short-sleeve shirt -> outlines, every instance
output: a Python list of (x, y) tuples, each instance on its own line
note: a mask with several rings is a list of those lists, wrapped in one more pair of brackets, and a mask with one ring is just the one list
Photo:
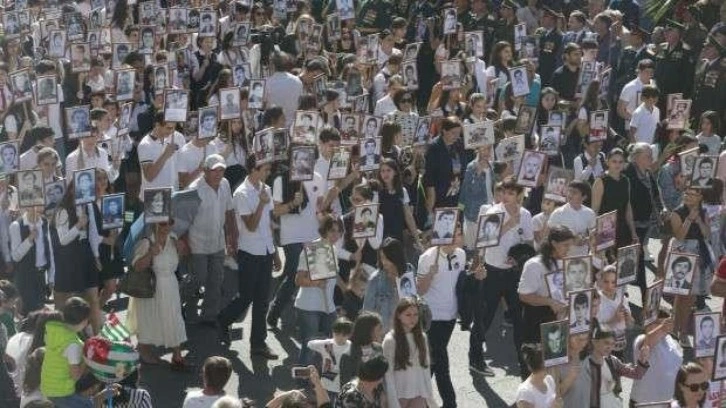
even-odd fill
[[(236, 214), (235, 216), (239, 232), (238, 249), (253, 255), (262, 256), (274, 253), (275, 249), (271, 228), (271, 221), (270, 214), (273, 209), (272, 199), (266, 204), (255, 231), (249, 231), (241, 217), (253, 214), (257, 209), (260, 193), (247, 177), (244, 182), (236, 189), (233, 195), (233, 203)], [(263, 183), (261, 188), (265, 190), (269, 197), (272, 197), (272, 192), (269, 186)]]
[[(142, 166), (147, 163), (153, 164), (162, 154), (166, 144), (171, 143), (175, 143), (180, 149), (185, 143), (184, 137), (181, 133), (175, 132), (172, 137), (163, 140), (152, 138), (150, 134), (146, 135), (141, 141), (138, 146), (138, 156), (140, 165)], [(178, 187), (178, 177), (176, 167), (177, 152), (166, 161), (154, 180), (147, 180), (142, 171), (142, 184), (140, 192), (140, 198), (143, 202), (143, 189), (152, 188), (170, 187), (175, 191)]]
[[(549, 297), (550, 295), (545, 276), (552, 271), (546, 268), (540, 256), (528, 260), (524, 265), (518, 288), (518, 293), (524, 295), (533, 294), (544, 297)], [(558, 270), (560, 267), (560, 261), (558, 261)]]
[(436, 321), (448, 321), (456, 319), (457, 313), (457, 306), (456, 285), (459, 275), (464, 269), (466, 262), (466, 255), (463, 249), (459, 248), (455, 249), (449, 257), (437, 247), (431, 247), (419, 257), (418, 271), (418, 275), (422, 276), (430, 273), (430, 269), (437, 261), (438, 255), (438, 272), (431, 282), (429, 290), (423, 296), (432, 311), (432, 319)]
[(641, 104), (633, 113), (630, 122), (630, 128), (636, 128), (634, 135), (635, 142), (642, 142), (652, 144), (653, 142), (657, 126), (660, 119), (660, 115), (659, 108), (654, 106), (652, 111), (649, 111), (645, 106), (645, 104)]
[(180, 149), (177, 154), (177, 173), (190, 173), (196, 170), (203, 162), (206, 157), (212, 154), (218, 154), (217, 147), (215, 144), (210, 143), (202, 147), (199, 147), (193, 144), (193, 142), (189, 142)]
[(231, 189), (227, 180), (223, 178), (219, 186), (216, 191), (207, 183), (203, 176), (190, 183), (189, 188), (197, 190), (198, 194), (201, 199), (200, 206), (192, 224), (189, 230), (189, 241), (192, 253), (197, 254), (210, 254), (225, 250), (225, 244), (224, 227), (227, 211), (233, 210)]
[[(499, 245), (485, 249), (485, 260), (486, 264), (502, 269), (508, 269), (512, 267), (507, 263), (508, 257), (508, 252), (511, 247), (519, 243), (534, 241), (533, 223), (531, 214), (527, 209), (520, 207), (520, 222), (518, 226), (510, 229), (500, 236)], [(503, 204), (495, 204), (486, 212), (489, 214), (504, 212), (504, 218), (501, 225), (509, 221), (510, 217)]]

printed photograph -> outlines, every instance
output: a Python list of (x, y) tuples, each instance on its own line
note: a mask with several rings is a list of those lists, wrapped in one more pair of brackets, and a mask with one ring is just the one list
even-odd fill
[(308, 181), (313, 179), (316, 156), (316, 146), (294, 146), (291, 151), (290, 176), (290, 181)]
[(102, 197), (102, 229), (107, 230), (119, 228), (122, 228), (124, 223), (124, 204), (125, 194), (121, 193), (117, 194), (106, 195)]
[(376, 236), (377, 224), (379, 219), (378, 214), (378, 204), (367, 204), (354, 207), (354, 222), (352, 234), (352, 238), (368, 238)]
[(431, 243), (433, 245), (448, 245), (453, 242), (458, 214), (458, 208), (438, 208), (434, 210), (434, 222), (432, 230)]
[(318, 240), (305, 244), (305, 258), (309, 275), (311, 280), (315, 281), (335, 278), (337, 275), (337, 262), (334, 250), (332, 245), (321, 240)]
[(88, 169), (73, 171), (75, 194), (75, 205), (80, 205), (96, 201), (95, 171), (94, 167)]
[(489, 214), (483, 214), (479, 215), (478, 224), (478, 230), (476, 244), (476, 248), (484, 248), (498, 245), (504, 217), (504, 212), (499, 213)]
[(157, 188), (145, 189), (143, 193), (144, 199), (144, 220), (146, 224), (157, 223), (162, 223), (169, 222), (171, 217), (171, 196), (172, 190), (169, 186), (168, 188)]
[(18, 195), (18, 205), (23, 208), (27, 207), (44, 206), (43, 187), (42, 182), (43, 178), (42, 171), (40, 170), (17, 171)]
[(545, 367), (551, 367), (568, 363), (568, 354), (567, 354), (569, 334), (569, 320), (556, 321), (540, 324), (543, 354), (544, 363)]

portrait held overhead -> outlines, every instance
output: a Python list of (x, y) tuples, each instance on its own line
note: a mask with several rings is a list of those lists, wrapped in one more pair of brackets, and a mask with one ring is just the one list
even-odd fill
[(127, 408), (319, 407), (324, 408), (623, 408), (627, 407), (712, 408), (726, 405), (726, 80), (726, 0), (489, 0), (433, 1), (355, 0), (75, 0), (11, 0), (0, 3), (0, 358), (0, 407)]

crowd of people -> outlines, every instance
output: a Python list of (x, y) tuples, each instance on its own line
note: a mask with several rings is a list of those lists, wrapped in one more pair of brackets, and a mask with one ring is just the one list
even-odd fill
[[(725, 399), (726, 357), (723, 311), (710, 310), (707, 299), (726, 296), (725, 148), (720, 134), (726, 125), (726, 2), (719, 0), (640, 2), (633, 0), (296, 0), (193, 0), (175, 1), (83, 0), (8, 0), (0, 13), (0, 351), (0, 404), (4, 407), (93, 407), (113, 398), (115, 407), (169, 406), (139, 386), (140, 370), (108, 388), (92, 375), (82, 341), (128, 328), (142, 367), (164, 364), (158, 351), (171, 351), (171, 370), (195, 369), (185, 356), (190, 325), (214, 332), (221, 346), (231, 346), (230, 327), (246, 315), (251, 321), (248, 353), (259, 360), (279, 359), (266, 334), (292, 323), (300, 349), (291, 374), (308, 392), (293, 390), (259, 402), (224, 393), (234, 365), (218, 355), (201, 362), (203, 389), (187, 393), (184, 408), (261, 406), (280, 407), (394, 408), (457, 407), (447, 350), (455, 328), (469, 332), (468, 366), (473, 376), (494, 377), (485, 343), (500, 306), (522, 380), (513, 403), (519, 408), (716, 407)], [(107, 313), (120, 293), (131, 297), (124, 322)], [(634, 379), (630, 395), (622, 393), (622, 377)], [(638, 286), (641, 304), (628, 296), (628, 285)]]

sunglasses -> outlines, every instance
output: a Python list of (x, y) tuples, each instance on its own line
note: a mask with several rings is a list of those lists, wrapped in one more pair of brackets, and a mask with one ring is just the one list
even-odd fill
[(698, 392), (699, 390), (703, 391), (707, 391), (709, 387), (709, 382), (701, 382), (703, 383), (686, 384), (682, 384), (686, 387), (692, 392)]

